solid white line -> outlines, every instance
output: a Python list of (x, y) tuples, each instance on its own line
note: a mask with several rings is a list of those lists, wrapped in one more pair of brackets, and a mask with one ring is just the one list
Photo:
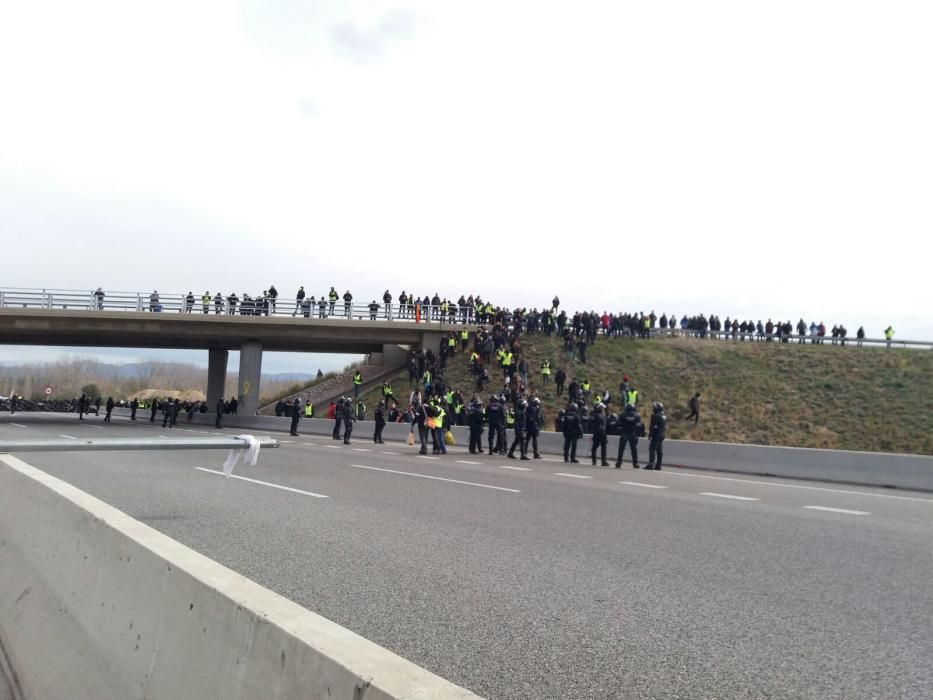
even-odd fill
[(340, 445), (325, 445), (326, 448), (336, 449), (340, 449), (341, 448)]
[(314, 443), (294, 443), (296, 444), (306, 446), (316, 446), (316, 444)]
[(578, 474), (562, 473), (554, 473), (554, 475), (572, 478), (583, 479), (592, 479), (592, 476)]
[(668, 471), (659, 472), (665, 476), (674, 476), (710, 479), (777, 487), (801, 489), (843, 494), (894, 499), (901, 500), (926, 502), (933, 505), (933, 499), (917, 497), (911, 497), (840, 489), (781, 483), (739, 478), (724, 477)]
[(457, 463), (471, 465), (479, 465), (482, 463), (480, 462), (471, 461), (463, 460), (456, 460)]
[(802, 506), (806, 509), (836, 513), (855, 515), (870, 515), (870, 512), (836, 508), (831, 507), (813, 506)]
[(734, 500), (749, 501), (759, 501), (759, 498), (749, 497), (711, 492), (701, 492), (700, 496), (701, 495), (730, 499)]
[(381, 451), (382, 454), (391, 455), (397, 456), (399, 453), (394, 452), (390, 451)]
[(91, 425), (87, 423), (78, 423), (84, 427), (96, 429), (102, 429), (102, 426)]
[(626, 485), (642, 487), (646, 488), (659, 489), (665, 489), (668, 487), (661, 485), (651, 484), (645, 483), (626, 481), (621, 481), (617, 483)]
[(514, 493), (520, 493), (519, 490), (471, 482), (450, 479), (429, 475), (418, 474), (383, 468), (353, 464), (352, 467), (384, 472), (415, 477), (441, 481), (490, 489)]
[(60, 433), (60, 437), (66, 438), (68, 439), (77, 440), (78, 438), (69, 435), (61, 434)]
[(368, 452), (372, 451), (370, 449), (362, 448), (350, 448), (354, 451), (364, 452)]
[(498, 465), (503, 469), (519, 471), (532, 471), (531, 468), (515, 466)]
[(559, 462), (563, 461), (561, 459), (551, 458), (542, 458), (542, 461), (553, 462)]
[(279, 440), (279, 442), (284, 443), (292, 443), (296, 442), (292, 440), (287, 440), (281, 439), (283, 440)]
[[(292, 492), (317, 498), (326, 498), (328, 496), (281, 485), (254, 479), (236, 475), (231, 475), (230, 478), (241, 480), (252, 483), (282, 490)], [(200, 467), (194, 467), (200, 471), (218, 475), (225, 476), (224, 472)]]
[(421, 455), (417, 455), (419, 458), (424, 459), (435, 460), (439, 459), (439, 458), (435, 456)]
[(10, 423), (9, 425), (21, 428), (27, 428), (27, 426), (25, 425), (20, 424), (16, 423)]

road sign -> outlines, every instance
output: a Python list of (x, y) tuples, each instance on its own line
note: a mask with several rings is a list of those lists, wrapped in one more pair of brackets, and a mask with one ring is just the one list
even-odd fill
[(51, 396), (53, 392), (53, 388), (51, 386), (47, 386), (46, 388), (45, 386), (44, 392), (46, 396)]

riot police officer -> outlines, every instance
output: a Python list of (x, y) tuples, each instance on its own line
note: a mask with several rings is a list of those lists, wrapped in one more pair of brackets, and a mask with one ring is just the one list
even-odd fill
[(563, 423), (564, 447), (564, 462), (579, 463), (576, 457), (577, 442), (583, 434), (583, 427), (578, 412), (578, 408), (575, 402), (570, 402), (567, 407)]
[(540, 406), (541, 402), (537, 396), (533, 396), (529, 402), (526, 410), (525, 443), (524, 452), (527, 456), (528, 446), (530, 442), (533, 449), (533, 456), (536, 460), (541, 458), (538, 448), (538, 436), (540, 432), (541, 412)]
[(373, 442), (379, 444), (383, 444), (382, 433), (386, 423), (385, 412), (385, 401), (380, 400), (374, 412), (375, 428)]
[(492, 394), (488, 400), (486, 408), (486, 415), (488, 427), (488, 454), (493, 455), (499, 449), (499, 445), (496, 445), (496, 451), (494, 451), (494, 439), (499, 436), (500, 423), (504, 430), (505, 417), (502, 405), (499, 402), (498, 396)]
[(514, 422), (514, 437), (508, 453), (508, 458), (515, 459), (514, 453), (517, 445), (519, 447), (521, 460), (528, 460), (526, 452), (527, 443), (525, 437), (528, 402), (522, 398), (517, 403)]
[(470, 434), (469, 451), (472, 454), (482, 453), (482, 438), (483, 430), (484, 410), (483, 403), (475, 393), (468, 407), (468, 422)]
[(652, 415), (650, 420), (648, 436), (649, 438), (649, 462), (645, 469), (661, 470), (661, 464), (663, 457), (663, 442), (666, 436), (667, 417), (664, 412), (663, 404), (659, 402), (655, 402), (652, 407)]
[(349, 445), (350, 444), (350, 436), (352, 432), (353, 423), (355, 419), (352, 402), (348, 397), (344, 397), (342, 409), (338, 409), (341, 413), (344, 428), (343, 437), (343, 443)]
[(592, 444), (591, 453), (592, 465), (595, 466), (596, 462), (597, 451), (601, 449), (601, 465), (605, 467), (610, 466), (606, 458), (607, 444), (607, 422), (604, 407), (602, 403), (597, 403), (595, 407), (591, 418), (590, 425), (592, 433)]
[[(298, 425), (301, 417), (300, 404), (300, 400), (296, 397), (292, 404), (292, 411), (290, 429), (290, 436), (298, 436)], [(218, 412), (217, 422), (220, 422), (220, 413)], [(222, 408), (218, 410), (222, 410)]]
[(620, 469), (624, 453), (625, 445), (629, 445), (632, 457), (633, 467), (638, 469), (637, 447), (638, 437), (644, 432), (644, 427), (640, 417), (632, 404), (626, 404), (624, 413), (620, 418), (620, 435), (618, 454), (615, 467)]

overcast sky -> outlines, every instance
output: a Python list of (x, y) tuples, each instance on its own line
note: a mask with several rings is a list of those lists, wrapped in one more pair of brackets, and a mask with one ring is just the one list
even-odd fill
[[(929, 236), (933, 230), (933, 5), (929, 1), (641, 2), (512, 2), (232, 0), (29, 2), (0, 2), (0, 220), (3, 286), (258, 293), (272, 283), (288, 298), (300, 283), (317, 296), (332, 284), (364, 301), (390, 290), (453, 296), (473, 292), (507, 306), (541, 306), (557, 292), (570, 309), (649, 311), (845, 323), (877, 337), (890, 321), (900, 337), (932, 338)], [(293, 370), (296, 358), (268, 359), (270, 371)], [(6, 349), (0, 361), (17, 358), (23, 351)]]

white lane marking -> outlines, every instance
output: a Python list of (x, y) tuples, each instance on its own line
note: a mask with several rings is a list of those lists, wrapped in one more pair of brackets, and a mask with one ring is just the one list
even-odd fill
[(711, 479), (768, 486), (800, 489), (861, 496), (887, 498), (901, 500), (926, 502), (933, 505), (933, 499), (917, 497), (912, 497), (848, 490), (792, 484), (788, 484), (746, 479), (674, 472), (669, 470), (659, 472), (665, 476), (674, 476)]
[(27, 428), (27, 426), (25, 425), (20, 424), (16, 423), (11, 423), (8, 425), (14, 426), (20, 428)]
[(560, 476), (572, 478), (583, 479), (591, 479), (594, 477), (587, 475), (578, 474), (564, 473), (554, 473), (555, 476)]
[(96, 429), (103, 429), (102, 426), (90, 425), (92, 424), (84, 423), (79, 423), (84, 427)]
[(61, 434), (59, 436), (67, 439), (77, 440), (78, 438), (69, 435)]
[(391, 455), (397, 456), (399, 453), (394, 452), (390, 451), (381, 451), (382, 454)]
[(293, 443), (296, 441), (290, 440), (285, 440), (283, 439), (278, 442), (285, 443)]
[(441, 481), (445, 482), (484, 488), (514, 493), (520, 493), (519, 490), (471, 482), (450, 479), (429, 475), (418, 474), (383, 468), (353, 464), (352, 467), (415, 477)]
[(627, 485), (647, 488), (658, 489), (665, 489), (668, 487), (661, 485), (651, 484), (645, 483), (626, 481), (621, 481), (617, 483)]
[(370, 449), (362, 448), (350, 448), (354, 451), (364, 452), (368, 452), (372, 451)]
[(436, 456), (422, 455), (417, 455), (418, 457), (422, 459), (435, 460), (440, 459)]
[(741, 496), (729, 494), (725, 494), (713, 492), (701, 492), (700, 495), (744, 501), (757, 501), (761, 500), (758, 498)]
[(541, 457), (542, 461), (555, 462), (560, 462), (564, 460), (553, 458), (542, 458)]
[[(248, 482), (273, 488), (317, 498), (327, 498), (328, 496), (316, 493), (263, 481), (236, 475), (231, 475), (230, 478), (241, 480)], [(218, 475), (225, 476), (224, 472), (200, 467), (195, 467), (195, 469), (200, 471)]]
[(315, 443), (294, 443), (296, 444), (305, 446), (309, 446), (313, 447), (318, 445)]
[(499, 465), (499, 468), (510, 470), (521, 471), (532, 471), (531, 468), (516, 466)]
[(479, 465), (482, 463), (480, 462), (471, 461), (465, 460), (456, 460), (457, 463), (471, 465)]
[(326, 445), (323, 447), (334, 449), (339, 449), (342, 447), (339, 445)]
[(815, 506), (802, 506), (806, 509), (836, 513), (855, 515), (870, 515), (870, 512), (829, 507)]

